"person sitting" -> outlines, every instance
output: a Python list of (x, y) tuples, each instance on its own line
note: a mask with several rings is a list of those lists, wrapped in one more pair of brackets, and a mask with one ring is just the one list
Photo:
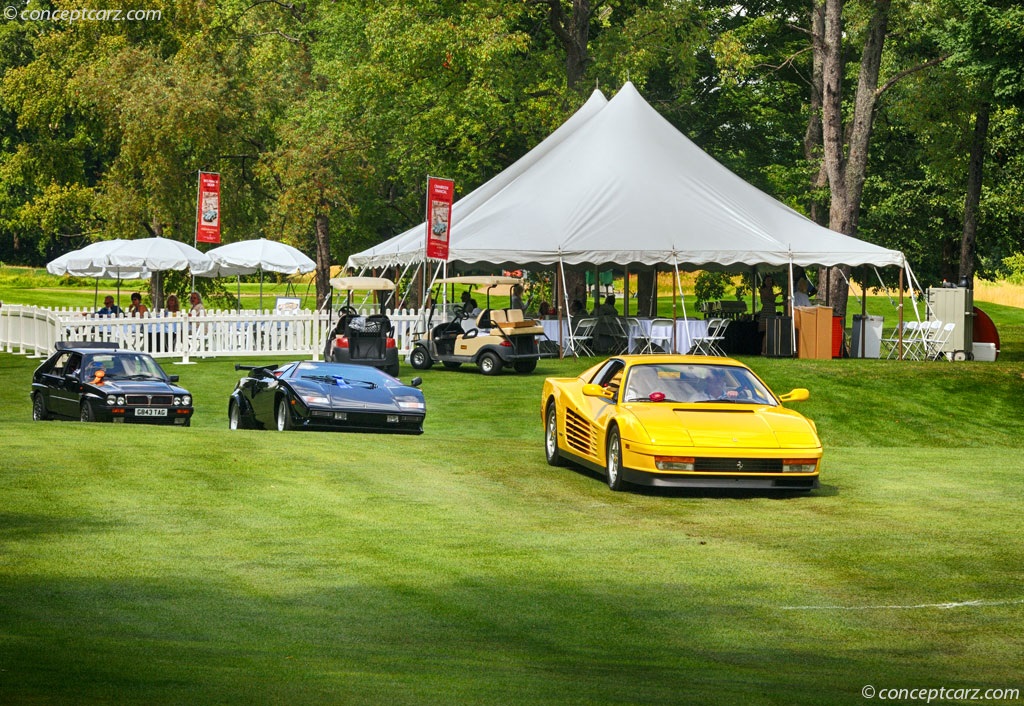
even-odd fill
[(148, 312), (148, 308), (142, 302), (141, 294), (138, 291), (131, 294), (131, 304), (128, 311), (130, 316), (142, 316)]
[(596, 306), (593, 312), (593, 316), (597, 317), (602, 316), (611, 316), (613, 317), (618, 315), (615, 305), (616, 299), (614, 293), (605, 297), (603, 304)]
[(176, 314), (180, 312), (180, 304), (178, 298), (175, 294), (169, 294), (166, 299), (166, 313), (171, 314)]
[(94, 315), (99, 316), (110, 316), (123, 315), (124, 313), (122, 309), (115, 304), (114, 297), (110, 295), (107, 295), (104, 300), (104, 306), (96, 311)]
[(570, 306), (570, 316), (574, 318), (585, 317), (587, 314), (586, 310), (582, 301), (578, 299), (574, 299)]
[(461, 305), (465, 314), (469, 315), (478, 314), (480, 310), (477, 301), (472, 296), (468, 289), (461, 293)]
[(198, 292), (194, 291), (190, 293), (190, 302), (191, 306), (189, 315), (196, 315), (204, 313), (205, 309), (202, 303), (201, 295)]

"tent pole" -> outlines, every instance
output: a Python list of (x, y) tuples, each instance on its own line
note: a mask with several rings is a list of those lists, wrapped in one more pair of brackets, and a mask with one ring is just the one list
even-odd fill
[(867, 276), (866, 265), (862, 271), (863, 274), (862, 279), (861, 322), (861, 333), (860, 337), (861, 347), (861, 358), (865, 357), (867, 322), (866, 299), (867, 295), (866, 288)]
[(787, 298), (791, 321), (791, 346), (792, 356), (796, 358), (797, 352), (796, 327), (795, 308), (793, 304), (794, 283), (793, 270), (794, 264), (790, 253), (790, 259), (788, 273), (788, 294)]
[(678, 319), (677, 308), (677, 293), (679, 282), (677, 265), (674, 257), (673, 260), (673, 265), (675, 272), (675, 276), (673, 279), (673, 306), (672, 304), (673, 320), (672, 353), (677, 353), (677, 323)]
[[(558, 325), (560, 349), (560, 359), (564, 359), (564, 348), (562, 345), (562, 313), (564, 308), (567, 325), (570, 332), (572, 331), (572, 327), (571, 312), (569, 306), (568, 294), (564, 269), (564, 263), (560, 255), (559, 260), (559, 271), (561, 275), (560, 279), (563, 293), (563, 306), (559, 307), (558, 318)], [(572, 347), (572, 353), (574, 358), (578, 357), (576, 353), (575, 347)]]
[(904, 269), (902, 266), (899, 271), (899, 293), (900, 301), (898, 307), (898, 324), (897, 328), (898, 334), (898, 359), (903, 361), (903, 343), (904, 305), (903, 301), (904, 297), (903, 291), (904, 285)]
[(629, 282), (630, 272), (628, 264), (625, 266), (623, 292), (623, 317), (629, 317)]

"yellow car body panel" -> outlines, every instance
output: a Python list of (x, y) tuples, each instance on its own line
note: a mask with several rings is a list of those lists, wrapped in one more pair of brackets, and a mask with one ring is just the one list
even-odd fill
[[(622, 470), (628, 482), (651, 485), (792, 490), (810, 490), (818, 485), (823, 449), (814, 424), (796, 411), (783, 407), (778, 397), (745, 365), (730, 358), (670, 355), (610, 357), (573, 378), (547, 378), (544, 383), (541, 402), (541, 416), (546, 424), (549, 406), (555, 406), (558, 455), (596, 470), (606, 470), (609, 429), (615, 426), (621, 439)], [(722, 402), (673, 400), (625, 402), (622, 388), (635, 366), (655, 366), (726, 371), (737, 380), (750, 381), (749, 397)], [(669, 459), (668, 467), (657, 468), (657, 458)], [(680, 470), (673, 465), (692, 463), (693, 470)]]

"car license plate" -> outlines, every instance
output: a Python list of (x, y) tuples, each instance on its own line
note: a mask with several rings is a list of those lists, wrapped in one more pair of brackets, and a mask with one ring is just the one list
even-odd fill
[(135, 410), (135, 416), (148, 417), (167, 417), (167, 410), (164, 408), (139, 408)]

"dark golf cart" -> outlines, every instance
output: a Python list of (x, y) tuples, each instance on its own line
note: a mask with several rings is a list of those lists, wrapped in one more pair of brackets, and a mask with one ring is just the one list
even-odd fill
[(399, 373), (399, 361), (398, 350), (394, 337), (394, 326), (385, 314), (361, 315), (351, 304), (353, 291), (394, 291), (396, 285), (388, 279), (372, 277), (342, 277), (330, 279), (330, 283), (335, 290), (346, 292), (345, 304), (339, 308), (337, 323), (325, 342), (324, 357), (325, 361), (372, 366), (396, 377)]

